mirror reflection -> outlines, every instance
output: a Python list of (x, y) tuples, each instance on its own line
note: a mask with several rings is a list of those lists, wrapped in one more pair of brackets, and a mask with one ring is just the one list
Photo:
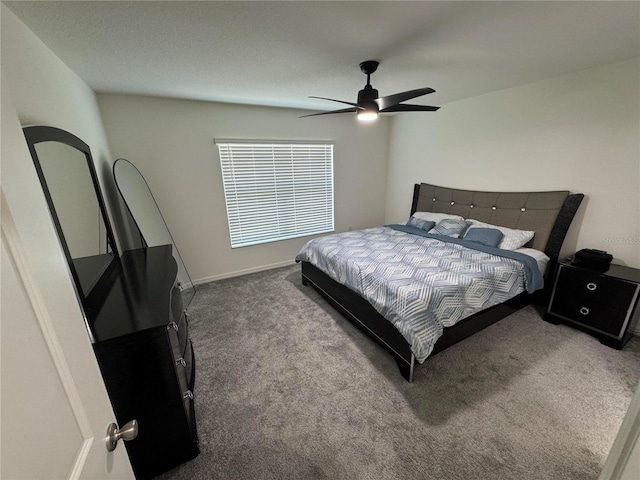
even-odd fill
[(106, 230), (102, 217), (89, 170), (86, 165), (87, 160), (82, 152), (64, 144), (56, 142), (44, 142), (36, 145), (35, 147), (48, 188), (51, 199), (55, 205), (56, 213), (72, 258), (77, 259), (107, 253), (107, 245)]
[(118, 159), (114, 164), (113, 170), (115, 182), (120, 193), (135, 222), (144, 245), (151, 247), (165, 245), (172, 245), (172, 253), (178, 265), (178, 281), (180, 285), (184, 307), (188, 306), (195, 293), (195, 289), (170, 232), (152, 193), (146, 181), (140, 172), (132, 163), (125, 159)]

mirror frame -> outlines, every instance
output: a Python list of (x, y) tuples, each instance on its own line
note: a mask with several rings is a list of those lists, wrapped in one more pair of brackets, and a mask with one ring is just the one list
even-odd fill
[[(79, 138), (64, 130), (53, 127), (39, 125), (23, 127), (23, 132), (38, 176), (47, 202), (51, 217), (63, 250), (79, 297), (83, 306), (85, 306), (87, 298), (99, 282), (115, 265), (119, 264), (119, 253), (98, 180), (92, 155), (89, 146)], [(93, 184), (94, 190), (107, 235), (107, 249), (111, 248), (112, 258), (99, 273), (97, 277), (88, 290), (84, 291), (64, 234), (40, 161), (36, 151), (36, 145), (45, 142), (56, 142), (64, 144), (81, 152), (85, 158)]]

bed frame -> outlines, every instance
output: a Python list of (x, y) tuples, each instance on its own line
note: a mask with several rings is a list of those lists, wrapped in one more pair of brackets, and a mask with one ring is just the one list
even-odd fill
[[(525, 246), (544, 251), (550, 258), (544, 280), (551, 278), (566, 234), (584, 195), (580, 194), (571, 194), (567, 191), (537, 192), (491, 192), (460, 190), (421, 183), (415, 185), (411, 213), (418, 211), (449, 213), (505, 227), (536, 231), (534, 239)], [(408, 343), (396, 328), (373, 308), (365, 299), (347, 287), (337, 282), (308, 262), (302, 262), (302, 285), (310, 284), (331, 304), (349, 320), (393, 355), (404, 378), (411, 383), (416, 361)], [(462, 320), (453, 326), (445, 328), (443, 333), (434, 346), (433, 355), (485, 328), (535, 300), (539, 295), (524, 292), (506, 302), (486, 309)]]

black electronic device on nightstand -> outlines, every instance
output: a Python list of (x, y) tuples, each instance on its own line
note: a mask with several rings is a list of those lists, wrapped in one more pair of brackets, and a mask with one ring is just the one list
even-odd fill
[(632, 322), (640, 313), (639, 303), (640, 291), (640, 270), (634, 268), (612, 264), (604, 271), (598, 267), (593, 268), (590, 264), (583, 261), (566, 260), (559, 263), (550, 300), (545, 317), (546, 321), (556, 324), (564, 322), (574, 325), (597, 337), (601, 343), (620, 350), (626, 341), (628, 328)]
[(606, 271), (610, 266), (613, 256), (605, 251), (593, 249), (583, 249), (575, 253), (574, 262), (593, 270)]

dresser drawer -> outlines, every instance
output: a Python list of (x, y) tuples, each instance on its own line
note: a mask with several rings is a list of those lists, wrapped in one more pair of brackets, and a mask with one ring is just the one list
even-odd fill
[(180, 319), (179, 323), (171, 322), (167, 327), (167, 333), (173, 357), (174, 364), (178, 366), (184, 366), (185, 362), (185, 357), (188, 353), (188, 347), (190, 343), (188, 333), (188, 319), (183, 315)]
[(176, 375), (177, 375), (180, 385), (180, 389), (183, 393), (189, 390), (193, 390), (194, 382), (194, 371), (193, 348), (189, 340), (187, 349), (184, 357), (177, 358), (175, 362)]
[(563, 296), (571, 296), (578, 297), (593, 302), (605, 303), (612, 307), (626, 310), (632, 301), (637, 285), (627, 281), (602, 275), (596, 272), (563, 266), (560, 270), (556, 286), (557, 294)]
[(194, 440), (194, 442), (197, 441), (197, 437), (195, 417), (195, 412), (194, 401), (193, 397), (185, 397), (184, 402), (184, 409), (188, 424), (190, 428), (191, 434)]
[(185, 356), (189, 342), (188, 317), (185, 312), (182, 316), (178, 328), (178, 338), (181, 355), (183, 357)]
[(176, 285), (174, 285), (171, 291), (171, 310), (173, 319), (178, 319), (182, 315), (183, 309), (183, 305), (182, 294), (179, 287)]
[(184, 313), (179, 319), (178, 322), (170, 322), (167, 328), (174, 353), (176, 359), (185, 355), (189, 338), (188, 327), (188, 321), (187, 317)]
[(552, 314), (557, 315), (595, 329), (599, 330), (618, 337), (620, 337), (628, 311), (614, 308), (602, 303), (586, 301), (582, 298), (556, 295), (549, 310)]
[(185, 363), (185, 369), (187, 384), (189, 389), (193, 390), (194, 384), (194, 380), (195, 365), (193, 353), (193, 347), (191, 341), (189, 341), (187, 347), (184, 357)]
[(190, 365), (188, 365), (186, 359), (181, 357), (176, 359), (174, 364), (176, 376), (178, 380), (180, 387), (180, 392), (183, 393), (190, 388), (189, 385), (189, 378), (188, 369), (190, 369)]
[(192, 434), (195, 440), (197, 436), (195, 420), (194, 395), (195, 371), (195, 360), (193, 354), (193, 346), (189, 340), (187, 351), (188, 352), (185, 356), (185, 364), (184, 373), (187, 378), (187, 388), (183, 390), (183, 403), (186, 417), (191, 429)]

